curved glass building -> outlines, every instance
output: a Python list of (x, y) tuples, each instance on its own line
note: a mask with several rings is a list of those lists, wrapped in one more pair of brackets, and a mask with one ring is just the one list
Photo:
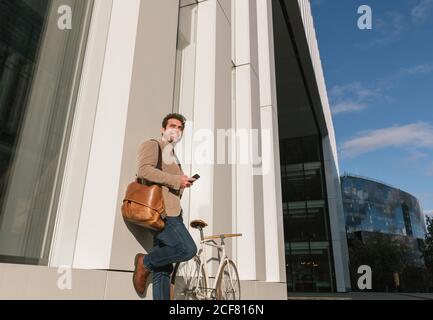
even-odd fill
[(378, 232), (388, 234), (406, 236), (418, 239), (424, 239), (426, 230), (424, 217), (418, 199), (408, 193), (401, 190), (370, 179), (351, 175), (346, 175), (341, 178), (342, 185), (343, 203), (345, 215), (346, 227), (348, 234), (361, 231), (368, 232)]
[(341, 179), (344, 212), (349, 250), (350, 265), (352, 280), (352, 289), (357, 290), (356, 285), (358, 277), (357, 270), (360, 265), (367, 265), (371, 267), (373, 276), (373, 285), (371, 289), (375, 291), (411, 291), (426, 290), (426, 271), (422, 252), (426, 231), (425, 218), (417, 198), (408, 193), (380, 182), (367, 178), (346, 174)]

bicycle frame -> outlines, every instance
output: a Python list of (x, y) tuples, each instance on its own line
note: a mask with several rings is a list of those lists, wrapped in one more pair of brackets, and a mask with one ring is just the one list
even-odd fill
[[(229, 259), (226, 253), (225, 247), (224, 238), (221, 238), (221, 245), (218, 245), (214, 240), (210, 239), (204, 240), (202, 236), (202, 240), (200, 242), (200, 248), (197, 254), (200, 260), (200, 265), (198, 270), (200, 273), (203, 269), (205, 279), (208, 286), (210, 282), (209, 279), (207, 264), (207, 258), (205, 250), (205, 246), (210, 246), (216, 248), (221, 255), (218, 256), (221, 256), (214, 283), (212, 287), (206, 288), (206, 294), (207, 295), (203, 296), (198, 288), (199, 286), (199, 277), (196, 278), (195, 295), (198, 297), (205, 299), (211, 299), (211, 293), (217, 290), (217, 281), (219, 277), (225, 262), (229, 263)], [(207, 292), (209, 289), (209, 293)]]
[[(233, 272), (235, 272), (236, 279), (238, 279), (237, 269), (235, 263), (227, 256), (225, 245), (225, 239), (242, 236), (242, 234), (222, 234), (215, 236), (204, 237), (203, 227), (208, 225), (202, 220), (196, 220), (191, 223), (191, 227), (200, 230), (200, 238), (199, 249), (196, 255), (193, 259), (196, 262), (188, 261), (186, 266), (188, 274), (187, 296), (194, 297), (199, 300), (210, 300), (220, 298), (222, 285), (228, 283), (222, 281), (225, 274), (224, 270), (227, 264), (228, 270), (228, 275), (232, 290), (236, 287), (233, 280), (234, 275)], [(210, 279), (208, 269), (208, 262), (205, 248), (209, 246), (217, 249), (218, 255), (219, 265), (215, 276), (215, 280), (212, 286), (210, 286)], [(177, 275), (177, 271), (179, 266), (179, 262), (174, 271), (175, 278)], [(219, 238), (220, 244), (215, 243)], [(206, 283), (199, 283), (204, 280)], [(225, 291), (226, 295), (230, 291)], [(197, 259), (199, 259), (199, 263), (197, 263)], [(235, 293), (236, 289), (232, 291)], [(194, 266), (191, 265), (192, 262)]]

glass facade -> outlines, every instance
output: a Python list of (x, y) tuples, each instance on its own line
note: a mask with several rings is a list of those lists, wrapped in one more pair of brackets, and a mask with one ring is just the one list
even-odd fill
[(284, 227), (286, 250), (286, 263), (287, 283), (289, 291), (327, 292), (334, 291), (334, 286), (331, 247), (325, 188), (323, 167), (320, 144), (322, 139), (318, 136), (297, 138), (280, 140), (281, 169)]
[(347, 232), (352, 233), (360, 231), (376, 232), (413, 237), (423, 240), (426, 232), (424, 218), (418, 200), (409, 194), (381, 183), (358, 177), (347, 175), (341, 178), (343, 198)]
[[(14, 263), (47, 264), (56, 215), (57, 201), (72, 122), (85, 46), (93, 2), (88, 0), (0, 0), (0, 261)], [(61, 28), (63, 22), (66, 28)], [(70, 29), (67, 25), (71, 21)]]
[[(357, 277), (356, 270), (359, 265), (364, 264), (370, 265), (376, 277), (374, 281), (373, 289), (379, 291), (388, 290), (395, 287), (392, 275), (397, 269), (404, 283), (403, 290), (409, 291), (414, 290), (424, 290), (426, 270), (422, 252), (426, 230), (424, 219), (418, 200), (414, 197), (407, 193), (379, 182), (364, 178), (345, 174), (341, 179), (343, 202), (346, 224), (347, 237), (349, 246), (352, 281), (356, 282)], [(381, 260), (383, 256), (387, 256), (387, 260)], [(352, 287), (357, 288), (356, 283), (352, 283)], [(378, 241), (381, 245), (374, 245)]]
[(304, 72), (290, 21), (290, 14), (287, 10), (286, 1), (272, 1), (276, 75), (276, 83), (278, 106), (278, 119), (280, 146), (280, 156), (284, 230), (286, 261), (287, 291), (292, 292), (335, 292), (335, 279), (327, 198), (323, 157), (322, 142), (323, 138), (312, 105), (312, 100)]

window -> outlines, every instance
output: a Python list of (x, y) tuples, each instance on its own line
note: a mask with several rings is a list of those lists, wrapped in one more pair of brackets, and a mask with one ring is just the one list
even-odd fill
[(289, 291), (332, 291), (334, 287), (330, 234), (328, 212), (325, 192), (324, 177), (319, 135), (298, 138), (280, 139), (281, 155), (281, 170), (284, 220), (284, 235), (286, 243), (287, 283)]
[(196, 47), (196, 37), (197, 13), (198, 5), (194, 4), (184, 6), (179, 9), (178, 35), (177, 44), (176, 67), (175, 83), (174, 102), (174, 109), (176, 112), (180, 112), (188, 116), (193, 113), (195, 86)]
[[(67, 1), (51, 0), (0, 0), (0, 261), (14, 263), (47, 264), (56, 212), (59, 189), (62, 179), (63, 166), (73, 117), (91, 12), (94, 1), (84, 0)], [(68, 5), (72, 10), (72, 29), (61, 30), (57, 25), (61, 15), (57, 12), (61, 5)]]
[(331, 259), (330, 255), (329, 244), (328, 242), (293, 242), (291, 243), (286, 243), (286, 262), (287, 282), (288, 290), (298, 292), (331, 292), (333, 287), (330, 276), (331, 270), (329, 260)]

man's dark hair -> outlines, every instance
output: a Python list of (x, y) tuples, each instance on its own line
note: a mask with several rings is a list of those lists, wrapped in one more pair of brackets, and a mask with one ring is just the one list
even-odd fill
[(168, 122), (170, 119), (174, 119), (179, 120), (182, 124), (184, 130), (185, 127), (186, 119), (183, 115), (176, 113), (173, 113), (169, 114), (163, 119), (162, 126), (165, 130), (167, 128)]

